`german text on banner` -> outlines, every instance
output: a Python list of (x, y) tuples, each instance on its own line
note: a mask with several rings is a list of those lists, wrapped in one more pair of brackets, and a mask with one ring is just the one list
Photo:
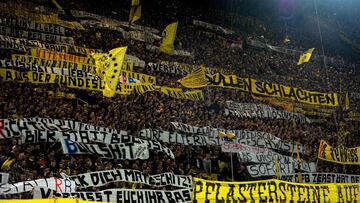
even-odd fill
[(68, 177), (69, 179), (74, 181), (77, 187), (81, 188), (94, 187), (100, 187), (112, 182), (120, 182), (120, 181), (124, 182), (139, 183), (158, 187), (167, 186), (169, 185), (181, 188), (192, 188), (192, 177), (185, 175), (177, 175), (169, 172), (160, 174), (150, 175), (146, 174), (141, 171), (129, 169), (115, 169), (111, 170), (97, 171), (87, 173), (79, 174)]
[(198, 178), (194, 178), (193, 197), (193, 202), (196, 203), (235, 202), (358, 202), (360, 199), (360, 183), (344, 184), (305, 184), (293, 183), (271, 179), (271, 180), (247, 182), (232, 182), (210, 181)]
[(116, 202), (147, 203), (190, 203), (192, 199), (191, 198), (191, 189), (167, 190), (154, 190), (132, 189), (109, 189), (101, 191), (93, 192), (56, 192), (44, 187), (37, 187), (34, 191), (34, 199), (42, 199), (52, 197), (50, 196), (68, 198), (72, 197), (84, 200), (98, 201), (109, 202)]
[(62, 146), (64, 154), (70, 154), (74, 155), (81, 154), (93, 154), (93, 155), (109, 159), (126, 159), (130, 160), (141, 159), (149, 159), (149, 150), (148, 146), (144, 143), (143, 144), (133, 143), (106, 144), (102, 143), (88, 144), (76, 142), (66, 139), (60, 139)]
[(343, 164), (360, 165), (360, 147), (348, 148), (343, 146), (333, 147), (328, 143), (324, 140), (321, 140), (320, 143), (318, 157), (319, 159), (331, 162), (340, 163), (338, 164)]

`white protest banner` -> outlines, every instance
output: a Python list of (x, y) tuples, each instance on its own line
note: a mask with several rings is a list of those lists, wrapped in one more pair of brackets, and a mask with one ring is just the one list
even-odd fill
[(293, 120), (297, 122), (304, 123), (310, 123), (310, 120), (305, 116), (303, 114), (284, 111), (278, 110), (272, 107), (265, 105), (261, 104), (247, 103), (239, 103), (231, 101), (226, 101), (225, 115), (233, 115), (237, 116), (241, 118), (259, 118), (278, 119)]
[[(269, 163), (278, 160), (279, 163), (293, 163), (297, 161), (297, 160), (292, 157), (283, 155), (268, 149), (243, 145), (243, 144), (228, 142), (223, 142), (221, 147), (223, 152), (226, 152), (237, 153), (239, 161), (240, 162), (264, 163)], [(303, 163), (306, 170), (311, 170), (306, 168), (307, 165), (305, 160), (301, 160), (301, 163)]]
[(18, 28), (27, 29), (33, 30), (41, 32), (49, 33), (57, 35), (65, 35), (65, 29), (64, 27), (52, 24), (44, 24), (26, 20), (9, 18), (0, 18), (0, 25), (10, 27), (14, 27)]
[(90, 18), (98, 20), (101, 20), (105, 18), (106, 17), (96, 14), (90, 13), (85, 11), (75, 10), (70, 10), (71, 15), (76, 18)]
[(135, 67), (140, 67), (144, 68), (146, 63), (144, 62), (146, 61), (142, 60), (136, 56), (134, 55), (125, 54), (125, 58), (124, 59), (125, 61), (129, 61), (133, 62)]
[(0, 48), (5, 49), (9, 49), (23, 52), (27, 52), (28, 51), (32, 48), (38, 48), (48, 50), (50, 51), (61, 52), (77, 54), (87, 55), (96, 52), (100, 52), (100, 50), (98, 50), (82, 47), (78, 47), (73, 45), (61, 44), (56, 44), (42, 43), (37, 40), (31, 40), (23, 38), (19, 38), (11, 37), (3, 35), (0, 35)]
[[(270, 163), (263, 163), (251, 165), (246, 166), (249, 173), (252, 177), (272, 176), (276, 175), (276, 165), (275, 161)], [(291, 174), (295, 173), (295, 169), (298, 169), (298, 163), (295, 161), (293, 162), (285, 163), (279, 162), (278, 165), (279, 170), (279, 174)], [(315, 163), (311, 162), (309, 163), (305, 162), (301, 162), (299, 165), (300, 165), (300, 170), (310, 172), (316, 172), (316, 167)]]
[[(244, 152), (255, 153), (266, 153), (264, 152), (272, 151), (265, 148), (250, 146), (249, 146), (242, 144), (234, 142), (223, 141), (221, 145), (222, 152), (231, 153), (240, 153)], [(249, 161), (247, 162), (252, 162), (250, 161)]]
[(203, 127), (199, 127), (186, 124), (177, 122), (171, 122), (171, 123), (175, 128), (176, 130), (187, 133), (195, 134), (204, 135), (212, 137), (216, 137), (218, 136), (219, 132), (230, 133), (234, 133), (239, 139), (243, 139), (247, 138), (248, 139), (258, 137), (265, 139), (281, 139), (276, 137), (270, 133), (259, 131), (236, 130), (229, 130), (220, 128), (216, 128), (209, 126)]
[[(193, 58), (194, 56), (193, 54), (188, 51), (184, 50), (174, 50), (174, 54), (172, 55), (180, 56), (189, 57)], [(146, 50), (148, 50), (154, 52), (160, 52), (160, 48), (156, 46), (152, 45), (148, 45), (150, 44), (146, 45)]]
[(191, 72), (183, 69), (179, 66), (164, 64), (152, 63), (148, 63), (146, 67), (148, 69), (152, 70), (156, 72), (161, 72), (184, 76), (190, 73)]
[[(360, 175), (347, 174), (331, 173), (302, 173), (302, 183), (314, 183), (318, 184), (329, 183), (359, 183), (360, 181)], [(278, 177), (280, 178), (278, 179), (290, 182), (299, 182), (298, 174), (284, 174)]]
[(53, 191), (50, 189), (42, 187), (35, 187), (33, 199), (47, 199), (52, 197), (73, 198), (84, 200), (92, 201), (109, 202), (120, 202), (143, 203), (192, 203), (191, 195), (192, 189), (183, 189), (167, 191), (168, 190), (155, 190), (133, 189), (109, 189), (101, 191), (93, 192), (61, 192), (63, 193)]
[(0, 26), (0, 34), (1, 34), (13, 37), (25, 38), (35, 40), (40, 40), (46, 42), (61, 43), (70, 44), (74, 44), (74, 39), (71, 37), (64, 36), (45, 33), (35, 31), (31, 31), (21, 30), (15, 28)]
[(149, 149), (146, 144), (130, 143), (109, 144), (99, 143), (90, 144), (75, 142), (71, 140), (67, 139), (59, 139), (63, 149), (64, 154), (78, 155), (79, 154), (93, 154), (93, 155), (109, 159), (118, 159), (125, 160), (123, 159), (131, 160), (142, 159), (140, 160), (149, 159)]
[[(249, 146), (253, 146), (271, 149), (292, 153), (295, 152), (296, 146), (297, 143), (289, 141), (283, 140), (269, 133), (258, 131), (236, 130), (228, 130), (217, 128), (213, 128), (208, 126), (206, 127), (198, 127), (176, 122), (170, 122), (177, 130), (188, 133), (195, 134), (206, 135), (213, 138), (218, 138), (219, 132), (230, 133), (234, 133), (236, 137), (233, 140), (234, 143), (238, 143), (243, 144)], [(305, 149), (303, 145), (298, 144), (299, 149), (299, 153), (305, 153)]]
[(10, 138), (16, 136), (20, 136), (22, 131), (25, 130), (38, 130), (59, 131), (68, 131), (71, 129), (67, 126), (63, 125), (59, 125), (52, 123), (42, 122), (32, 121), (16, 120), (4, 119), (0, 119), (0, 139)]
[(224, 28), (218, 25), (216, 25), (204, 22), (204, 21), (197, 20), (193, 20), (193, 24), (197, 26), (209, 29), (216, 32), (220, 32), (219, 33), (228, 35), (230, 34), (234, 34), (235, 32), (229, 29)]
[(71, 120), (66, 120), (47, 118), (38, 118), (35, 117), (31, 118), (25, 118), (13, 120), (11, 119), (0, 119), (0, 139), (7, 138), (14, 136), (20, 136), (20, 133), (24, 130), (37, 130), (60, 131), (71, 131), (69, 130), (77, 131), (81, 130), (90, 131), (97, 131), (101, 132), (114, 133), (124, 135), (128, 135), (127, 131), (112, 129), (93, 125)]
[(132, 143), (145, 144), (149, 149), (162, 152), (166, 154), (173, 159), (175, 158), (173, 152), (168, 148), (162, 145), (158, 141), (144, 140), (128, 135), (128, 131), (105, 128), (70, 120), (53, 119), (45, 118), (24, 118), (18, 120), (0, 119), (0, 139), (9, 138), (15, 136), (21, 137), (22, 144), (27, 144), (41, 142), (57, 142), (58, 139), (62, 138), (69, 139), (76, 142), (88, 143), (93, 142), (101, 142), (107, 144)]
[(31, 191), (34, 187), (38, 186), (39, 187), (46, 187), (59, 192), (74, 192), (76, 188), (75, 182), (67, 178), (63, 179), (57, 178), (47, 178), (45, 179), (40, 179), (28, 181), (13, 183), (1, 184), (0, 187), (0, 194), (14, 194), (26, 192)]
[(170, 185), (182, 188), (192, 188), (192, 177), (184, 175), (178, 175), (168, 172), (169, 173), (164, 173), (153, 175), (149, 175), (145, 174), (141, 171), (129, 169), (114, 169), (112, 170), (108, 170), (91, 172), (87, 173), (79, 174), (68, 177), (75, 182), (77, 187), (83, 188), (90, 187), (99, 187), (107, 184), (113, 182), (117, 182), (121, 181), (125, 182), (138, 183), (154, 186), (160, 187), (161, 186), (166, 186)]
[(95, 79), (100, 79), (97, 75), (93, 74), (80, 70), (71, 69), (63, 68), (58, 68), (46, 66), (47, 67), (41, 66), (36, 65), (38, 64), (31, 63), (27, 63), (19, 61), (10, 60), (4, 59), (6, 60), (0, 60), (0, 65), (5, 68), (10, 69), (10, 68), (17, 71), (32, 71), (40, 73), (56, 74), (61, 75), (73, 77), (83, 77)]
[(186, 135), (174, 132), (165, 131), (154, 129), (142, 129), (140, 132), (139, 137), (146, 139), (161, 141), (165, 143), (169, 143), (187, 145), (205, 146), (208, 145), (220, 145), (220, 139), (218, 138), (210, 138), (205, 136), (197, 135), (188, 136)]
[(0, 172), (0, 185), (8, 183), (9, 175), (10, 174), (6, 173)]

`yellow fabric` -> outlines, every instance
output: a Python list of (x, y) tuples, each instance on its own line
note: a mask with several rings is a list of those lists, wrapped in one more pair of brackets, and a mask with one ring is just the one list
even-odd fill
[(35, 64), (42, 67), (64, 68), (69, 69), (80, 70), (82, 71), (91, 73), (96, 74), (96, 66), (92, 65), (84, 64), (76, 62), (65, 60), (53, 60), (31, 56), (26, 55), (12, 54), (12, 60), (26, 63), (30, 63)]
[(278, 156), (275, 156), (275, 160), (276, 158), (275, 163), (275, 179), (279, 179), (280, 176), (279, 171), (279, 163)]
[(349, 110), (350, 108), (350, 104), (349, 99), (348, 92), (346, 92), (345, 101), (345, 110)]
[(140, 0), (131, 0), (131, 6), (136, 6), (140, 4)]
[(207, 86), (211, 86), (236, 89), (246, 92), (250, 92), (259, 95), (270, 97), (275, 97), (292, 100), (298, 102), (307, 104), (332, 107), (333, 106), (338, 106), (338, 97), (337, 93), (326, 93), (303, 90), (299, 88), (286, 86), (280, 84), (263, 82), (255, 79), (249, 78), (241, 78), (234, 75), (225, 75), (220, 73), (212, 74), (205, 74), (205, 81), (204, 78), (204, 72), (199, 69), (179, 80), (178, 80), (184, 87), (191, 88), (197, 88)]
[(13, 160), (8, 159), (6, 160), (5, 160), (1, 167), (1, 168), (3, 171), (7, 171), (10, 170), (11, 165), (13, 162)]
[(287, 34), (284, 39), (284, 43), (286, 43), (290, 42), (290, 40)]
[[(56, 83), (61, 86), (65, 86), (71, 88), (88, 90), (103, 91), (104, 87), (104, 81), (82, 77), (72, 77), (54, 74), (40, 73), (31, 71), (25, 72), (19, 72), (14, 70), (8, 69), (0, 69), (0, 77), (2, 77), (4, 81), (15, 81), (20, 83), (27, 82), (35, 84), (52, 84)], [(132, 93), (140, 93), (140, 94), (151, 91), (158, 91), (166, 95), (176, 99), (186, 99), (195, 101), (199, 101), (204, 100), (204, 96), (202, 90), (189, 91), (183, 92), (183, 90), (179, 88), (172, 88), (164, 86), (156, 86), (155, 84), (147, 83), (137, 83), (133, 84), (117, 84), (116, 94), (128, 95)], [(139, 76), (148, 76), (143, 74), (139, 74)], [(146, 77), (143, 79), (146, 80)], [(149, 78), (153, 76), (149, 76)]]
[(204, 96), (202, 91), (200, 90), (189, 91), (183, 92), (182, 89), (177, 88), (173, 88), (162, 86), (160, 89), (160, 91), (164, 94), (169, 96), (173, 98), (180, 99), (186, 99), (196, 101), (202, 101), (204, 100)]
[(199, 67), (199, 68), (195, 70), (191, 73), (177, 81), (180, 83), (185, 87), (192, 88), (198, 88), (207, 86), (207, 80), (205, 76), (205, 71), (203, 67)]
[(162, 41), (160, 47), (160, 51), (171, 55), (174, 54), (174, 43), (176, 35), (177, 30), (178, 22), (174, 22), (176, 23), (172, 23), (167, 26), (162, 33)]
[(132, 23), (133, 23), (141, 18), (141, 5), (137, 5), (139, 6), (132, 6), (129, 13), (129, 22)]
[[(55, 52), (49, 51), (42, 49), (31, 48), (30, 50), (31, 56), (38, 58), (41, 58), (50, 60), (54, 60), (63, 61), (81, 63), (79, 64), (95, 65), (95, 61), (93, 58), (89, 57), (84, 57), (76, 55), (69, 54), (61, 52)], [(17, 55), (20, 56), (27, 56), (25, 55)]]
[(236, 137), (235, 133), (227, 133), (226, 135), (228, 139), (234, 139)]
[(327, 93), (317, 92), (305, 90), (299, 88), (286, 86), (280, 84), (261, 82), (254, 79), (250, 79), (251, 81), (251, 92), (260, 95), (272, 97), (278, 97), (293, 100), (297, 102), (315, 105), (328, 106), (338, 106), (338, 97), (337, 93)]
[(337, 147), (333, 147), (328, 144), (325, 140), (321, 140), (320, 143), (318, 157), (319, 159), (331, 162), (342, 164), (360, 165), (360, 147), (348, 148), (341, 145)]
[(305, 184), (281, 181), (273, 179), (261, 181), (241, 182), (233, 182), (211, 181), (198, 178), (194, 178), (193, 195), (193, 202), (202, 203), (209, 202), (213, 203), (218, 202), (358, 202), (360, 191), (359, 192), (360, 183), (339, 184), (335, 183), (327, 184)]
[(109, 57), (103, 62), (101, 72), (104, 76), (104, 79), (105, 87), (103, 91), (103, 96), (108, 97), (112, 97), (116, 94), (116, 89), (119, 79), (121, 67), (122, 67), (127, 47), (119, 47), (121, 48), (116, 48), (111, 50), (109, 53)]
[(309, 62), (310, 59), (312, 55), (312, 53), (314, 50), (314, 48), (310, 48), (312, 49), (309, 49), (305, 52), (302, 54), (301, 55), (297, 64), (298, 65), (305, 64), (303, 63)]
[(64, 10), (63, 9), (56, 0), (51, 0), (52, 2), (56, 7), (57, 8), (60, 10)]
[(225, 132), (219, 131), (218, 134), (219, 137), (222, 138), (226, 138), (227, 136)]

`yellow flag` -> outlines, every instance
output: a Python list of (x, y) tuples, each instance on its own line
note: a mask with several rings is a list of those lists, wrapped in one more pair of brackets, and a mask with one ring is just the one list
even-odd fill
[(234, 139), (236, 137), (235, 133), (227, 133), (226, 135), (228, 139)]
[(279, 177), (279, 163), (278, 156), (276, 156), (275, 165), (275, 179), (279, 179), (280, 175)]
[(346, 92), (345, 99), (345, 110), (348, 110), (350, 107), (349, 101), (348, 92)]
[(284, 43), (286, 43), (290, 42), (290, 40), (287, 34), (284, 39)]
[(298, 177), (299, 183), (302, 183), (302, 174), (300, 168), (301, 161), (300, 156), (298, 143), (296, 143), (296, 149), (297, 157), (298, 171)]
[(226, 133), (221, 131), (219, 131), (218, 134), (219, 137), (222, 138), (223, 138), (227, 137)]
[(132, 0), (131, 2), (131, 6), (138, 6), (140, 4), (140, 0)]
[(310, 59), (312, 55), (312, 53), (314, 50), (314, 48), (311, 48), (306, 51), (307, 52), (302, 53), (297, 64), (298, 65), (300, 65), (304, 63), (309, 62)]
[(120, 74), (122, 65), (123, 65), (124, 58), (127, 48), (128, 47), (118, 47), (120, 48), (116, 48), (109, 51), (109, 54), (96, 54), (92, 56), (92, 57), (96, 59), (96, 70), (99, 76), (104, 80), (105, 86), (104, 90), (103, 91), (103, 95), (107, 97), (111, 97), (115, 95), (116, 90), (119, 79)]
[(160, 51), (171, 55), (174, 53), (174, 42), (176, 35), (178, 22), (174, 22), (176, 23), (172, 23), (167, 26), (162, 33), (162, 41), (160, 47)]
[(205, 74), (205, 70), (204, 68), (200, 66), (200, 67), (196, 69), (191, 73), (184, 77), (178, 80), (179, 84), (180, 82), (184, 87), (191, 88), (199, 88), (207, 86), (207, 80)]
[(133, 23), (141, 18), (141, 5), (137, 5), (139, 6), (132, 6), (130, 10), (129, 17), (129, 22), (132, 23)]

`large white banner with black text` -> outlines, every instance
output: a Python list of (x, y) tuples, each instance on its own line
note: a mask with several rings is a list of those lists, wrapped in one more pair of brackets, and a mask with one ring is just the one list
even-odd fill
[(241, 118), (260, 118), (275, 119), (294, 120), (295, 122), (306, 123), (310, 123), (310, 120), (305, 116), (303, 114), (284, 111), (278, 110), (272, 107), (265, 105), (261, 104), (247, 103), (239, 103), (231, 101), (226, 101), (225, 115), (232, 115), (237, 116)]
[[(164, 173), (153, 175), (148, 175), (142, 172), (137, 170), (127, 169), (114, 169), (112, 170), (108, 170), (91, 172), (87, 173), (79, 174), (68, 177), (69, 178), (75, 182), (77, 187), (83, 188), (90, 187), (100, 187), (112, 182), (117, 182), (121, 181), (125, 182), (138, 183), (154, 186), (160, 187), (161, 186), (169, 186), (167, 185), (175, 186), (181, 188), (192, 188), (192, 177), (185, 175), (178, 175), (168, 172), (169, 173)], [(67, 177), (65, 175), (62, 177)]]
[(69, 193), (61, 192), (63, 193), (53, 191), (47, 188), (41, 187), (37, 187), (34, 191), (33, 199), (47, 199), (53, 197), (74, 198), (84, 200), (94, 201), (109, 202), (120, 202), (143, 203), (191, 203), (191, 195), (192, 189), (183, 189), (167, 191), (168, 190), (155, 190), (133, 189), (109, 189), (101, 191), (93, 192), (73, 192)]
[(14, 183), (0, 184), (0, 194), (14, 194), (32, 191), (34, 187), (38, 186), (39, 187), (46, 187), (58, 192), (73, 192), (76, 190), (76, 186), (75, 182), (67, 178), (62, 179), (60, 178), (48, 178), (44, 179), (39, 179), (21, 182)]

